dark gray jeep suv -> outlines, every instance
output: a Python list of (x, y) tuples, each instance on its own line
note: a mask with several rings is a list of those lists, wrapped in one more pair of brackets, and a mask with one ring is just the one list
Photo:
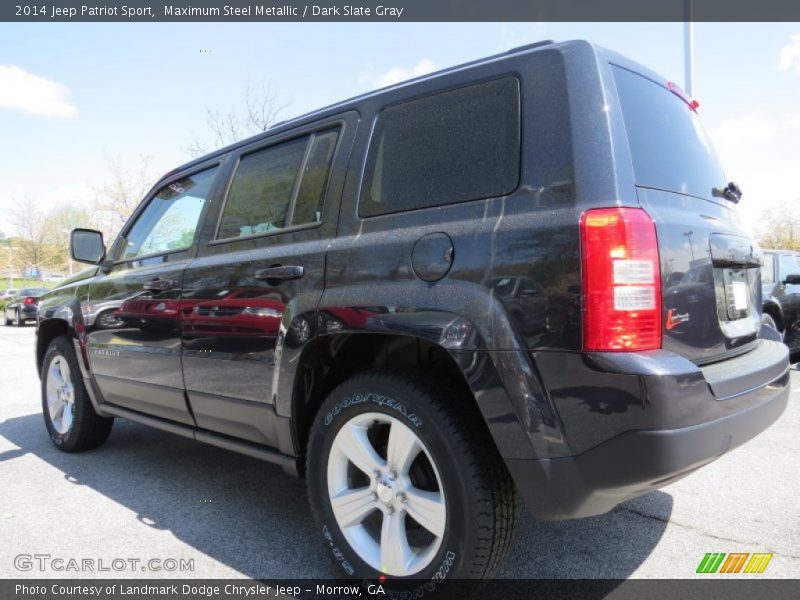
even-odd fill
[(290, 473), (304, 475), (321, 538), (345, 575), (390, 586), (466, 592), (499, 567), (512, 535), (517, 492), (542, 520), (599, 515), (623, 501), (675, 481), (752, 438), (779, 417), (789, 397), (788, 348), (761, 332), (760, 251), (743, 231), (737, 214), (738, 188), (727, 181), (698, 119), (696, 104), (675, 85), (627, 59), (584, 42), (534, 44), (380, 90), (283, 123), (258, 136), (190, 162), (160, 179), (107, 251), (98, 232), (74, 230), (72, 256), (97, 267), (46, 294), (40, 302), (37, 349), (45, 422), (53, 442), (66, 452), (95, 448), (106, 439), (117, 416), (279, 464)]

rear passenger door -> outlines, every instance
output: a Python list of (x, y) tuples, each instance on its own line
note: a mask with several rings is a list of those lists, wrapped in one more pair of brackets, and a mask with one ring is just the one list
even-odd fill
[[(289, 362), (316, 333), (315, 312), (324, 287), (326, 249), (336, 232), (339, 200), (357, 115), (350, 113), (262, 140), (242, 149), (231, 158), (236, 162), (223, 204), (184, 277), (182, 330), (184, 379), (189, 400), (198, 427), (291, 451), (291, 438), (283, 435), (275, 405), (277, 390), (276, 365)], [(282, 425), (288, 424), (289, 411), (284, 411)]]

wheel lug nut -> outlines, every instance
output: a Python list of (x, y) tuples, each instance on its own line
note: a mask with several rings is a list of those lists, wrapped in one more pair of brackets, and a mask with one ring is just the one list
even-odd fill
[(407, 497), (404, 492), (403, 494), (402, 492), (397, 495), (398, 500), (402, 503), (408, 502), (407, 501)]
[(370, 495), (372, 500), (375, 501), (377, 501), (378, 497), (376, 492), (372, 492)]
[(396, 471), (392, 470), (389, 474), (390, 478), (395, 479), (397, 478), (397, 474)]

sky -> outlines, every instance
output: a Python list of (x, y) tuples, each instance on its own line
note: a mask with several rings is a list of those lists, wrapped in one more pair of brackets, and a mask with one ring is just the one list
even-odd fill
[[(15, 202), (31, 196), (46, 209), (65, 203), (90, 206), (98, 186), (108, 179), (108, 161), (137, 165), (141, 156), (150, 155), (154, 179), (189, 159), (188, 147), (194, 139), (205, 137), (206, 110), (240, 111), (247, 86), (258, 89), (271, 84), (281, 101), (289, 104), (280, 117), (288, 118), (397, 81), (543, 39), (585, 39), (624, 54), (683, 86), (684, 79), (683, 28), (682, 23), (427, 23), (251, 23), (229, 24), (183, 23), (21, 24), (1, 23), (0, 34), (0, 232), (15, 233), (8, 214)], [(800, 162), (800, 23), (695, 24), (696, 54), (695, 98), (727, 173), (745, 191), (740, 210), (748, 226), (758, 225), (760, 212), (767, 206), (800, 202), (797, 184)]]

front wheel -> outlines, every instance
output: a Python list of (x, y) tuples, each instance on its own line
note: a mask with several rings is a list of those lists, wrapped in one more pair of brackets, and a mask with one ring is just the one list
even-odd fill
[(416, 377), (378, 372), (352, 377), (336, 389), (323, 404), (315, 420), (309, 441), (307, 467), (309, 495), (317, 525), (336, 563), (350, 577), (381, 582), (387, 589), (414, 593), (435, 590), (458, 596), (468, 593), (497, 570), (511, 541), (515, 512), (514, 487), (470, 396), (446, 394), (447, 382), (437, 381), (427, 372)]
[(101, 445), (109, 436), (113, 423), (113, 418), (103, 417), (97, 414), (89, 398), (81, 377), (76, 355), (69, 337), (61, 336), (52, 341), (46, 352), (42, 366), (41, 379), (42, 404), (45, 423), (51, 440), (61, 451), (74, 452), (92, 449)]

